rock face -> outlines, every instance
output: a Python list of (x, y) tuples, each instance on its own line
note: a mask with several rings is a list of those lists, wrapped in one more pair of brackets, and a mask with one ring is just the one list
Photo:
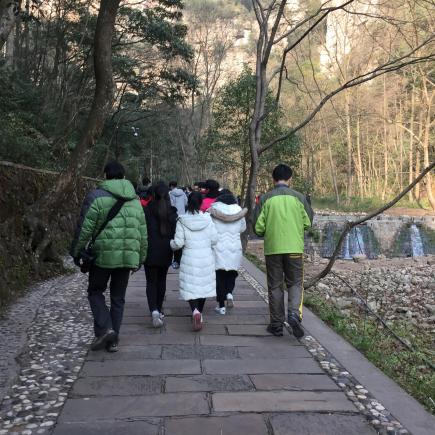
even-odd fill
[[(30, 282), (52, 276), (62, 270), (62, 264), (46, 262), (35, 267), (32, 247), (28, 245), (28, 239), (24, 223), (24, 219), (29, 212), (28, 208), (56, 182), (57, 174), (50, 171), (42, 171), (17, 165), (0, 162), (0, 185), (2, 186), (0, 196), (0, 308)], [(54, 231), (58, 236), (58, 251), (64, 250), (72, 232), (78, 215), (81, 202), (87, 190), (96, 186), (94, 181), (84, 180), (79, 187), (77, 194), (74, 198), (66, 200), (64, 209), (60, 211), (60, 221), (54, 224)]]

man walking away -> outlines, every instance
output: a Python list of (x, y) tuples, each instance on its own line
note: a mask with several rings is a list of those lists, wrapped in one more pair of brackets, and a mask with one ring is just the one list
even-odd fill
[(171, 205), (177, 209), (177, 213), (179, 217), (180, 216), (186, 213), (187, 199), (187, 197), (183, 190), (177, 187), (177, 181), (173, 181), (169, 183), (170, 192), (169, 193), (171, 204)]
[(312, 226), (313, 212), (304, 195), (294, 190), (289, 187), (292, 175), (292, 169), (286, 165), (280, 164), (273, 171), (274, 189), (263, 195), (260, 200), (256, 210), (256, 216), (255, 231), (258, 236), (264, 236), (264, 250), (266, 262), (270, 316), (270, 323), (267, 330), (274, 335), (283, 336), (283, 324), (285, 320), (284, 292), (282, 286), (284, 280), (288, 291), (288, 321), (296, 338), (301, 338), (304, 334), (301, 324), (302, 318), (303, 290), (304, 230)]
[[(177, 209), (177, 215), (180, 216), (184, 215), (186, 212), (186, 208), (188, 201), (187, 197), (183, 190), (177, 187), (177, 181), (171, 181), (169, 185), (170, 192), (169, 193), (171, 205)], [(174, 260), (172, 263), (172, 269), (179, 269), (181, 261), (182, 253), (181, 249), (174, 252)]]
[[(128, 283), (130, 271), (138, 269), (145, 260), (147, 248), (147, 229), (143, 210), (137, 197), (132, 184), (124, 178), (125, 172), (123, 166), (117, 162), (109, 162), (104, 169), (106, 180), (99, 185), (97, 189), (90, 192), (85, 199), (82, 208), (71, 249), (71, 254), (76, 265), (80, 265), (80, 253), (91, 239), (97, 234), (93, 249), (96, 258), (89, 272), (88, 298), (94, 319), (94, 326), (95, 338), (90, 346), (92, 350), (105, 349), (110, 352), (116, 352), (118, 348), (118, 338), (122, 321), (126, 290)], [(110, 295), (111, 305), (109, 310), (106, 304), (104, 295), (110, 278)], [(111, 220), (107, 220), (108, 213), (118, 203), (123, 205)], [(99, 235), (97, 231), (106, 223)]]

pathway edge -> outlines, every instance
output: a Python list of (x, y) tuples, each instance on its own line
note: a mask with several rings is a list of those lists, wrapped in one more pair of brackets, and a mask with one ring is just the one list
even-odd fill
[[(334, 331), (312, 312), (304, 306), (304, 328), (314, 337), (363, 385), (394, 415), (399, 418), (402, 424), (414, 435), (434, 435), (435, 419), (422, 405), (379, 369), (375, 366), (362, 354), (343, 338)], [(265, 273), (247, 259), (243, 257), (243, 266), (247, 272), (265, 288), (267, 288), (267, 281)]]

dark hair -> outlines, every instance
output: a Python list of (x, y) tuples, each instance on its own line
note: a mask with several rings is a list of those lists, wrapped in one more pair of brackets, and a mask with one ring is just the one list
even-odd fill
[(229, 191), (230, 190), (225, 189), (225, 193), (222, 193), (217, 197), (216, 202), (221, 202), (228, 205), (237, 204), (238, 204), (238, 202), (234, 195)]
[(123, 179), (125, 175), (125, 172), (124, 168), (119, 162), (115, 161), (110, 161), (112, 162), (109, 162), (105, 165), (104, 170), (105, 175), (107, 180), (116, 179)]
[(207, 182), (198, 182), (197, 184), (200, 189), (205, 189), (207, 188), (206, 183)]
[(284, 164), (278, 164), (274, 169), (272, 173), (272, 176), (275, 181), (285, 180), (285, 181), (289, 180), (292, 176), (293, 172), (291, 168), (288, 166)]
[(217, 198), (219, 195), (220, 194), (219, 189), (220, 185), (219, 184), (216, 180), (208, 179), (210, 180), (206, 180), (205, 184), (206, 189), (208, 189), (208, 191), (206, 195), (206, 197), (211, 198)]
[(187, 207), (187, 212), (192, 213), (190, 214), (198, 213), (202, 204), (203, 200), (202, 194), (194, 191), (189, 195)]
[(171, 181), (169, 184), (169, 188), (176, 187), (177, 187), (177, 183), (178, 185), (177, 181)]
[(144, 186), (148, 186), (151, 182), (150, 178), (146, 176), (145, 175), (142, 179), (142, 185)]
[(169, 195), (169, 189), (167, 185), (163, 183), (158, 183), (160, 184), (155, 185), (152, 190), (154, 198), (155, 203), (157, 208), (157, 215), (159, 222), (159, 226), (161, 236), (167, 236), (169, 233), (169, 219), (168, 219), (170, 207), (171, 207)]

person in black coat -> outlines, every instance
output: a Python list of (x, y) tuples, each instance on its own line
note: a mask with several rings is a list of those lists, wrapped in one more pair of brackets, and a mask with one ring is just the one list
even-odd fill
[(160, 183), (153, 188), (153, 193), (154, 199), (144, 210), (147, 224), (148, 236), (148, 246), (147, 257), (144, 265), (147, 284), (146, 290), (149, 308), (151, 313), (153, 326), (157, 328), (163, 326), (163, 322), (164, 316), (162, 312), (162, 307), (166, 289), (166, 280), (169, 267), (172, 261), (173, 254), (170, 244), (170, 240), (174, 237), (177, 219), (177, 209), (171, 206), (168, 187), (165, 183)]

